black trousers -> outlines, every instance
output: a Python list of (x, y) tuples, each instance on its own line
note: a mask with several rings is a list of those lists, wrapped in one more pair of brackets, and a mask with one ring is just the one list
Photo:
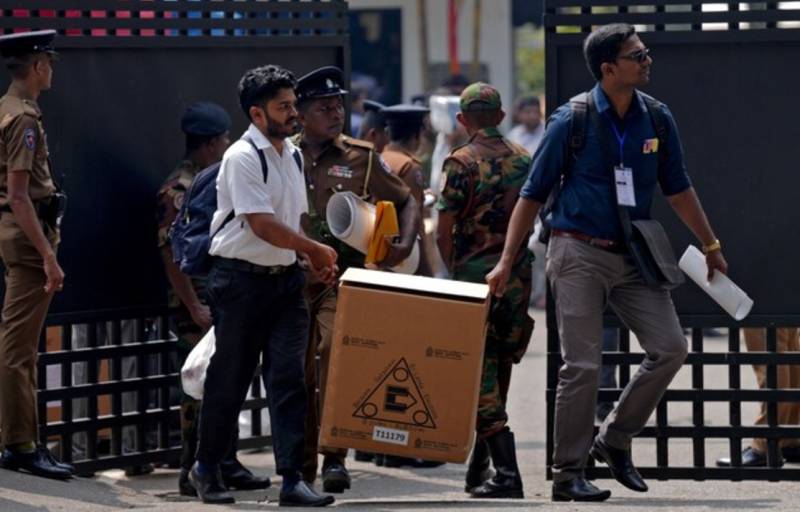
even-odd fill
[(208, 366), (201, 409), (197, 460), (205, 464), (219, 464), (228, 450), (237, 424), (237, 418), (261, 355), (262, 368), (270, 414), (276, 472), (282, 475), (300, 471), (303, 459), (304, 427), (307, 400), (304, 379), (304, 363), (309, 321), (307, 307), (303, 296), (304, 276), (296, 266), (282, 274), (260, 274), (227, 268), (217, 261), (209, 274), (208, 289), (216, 338), (216, 350)]

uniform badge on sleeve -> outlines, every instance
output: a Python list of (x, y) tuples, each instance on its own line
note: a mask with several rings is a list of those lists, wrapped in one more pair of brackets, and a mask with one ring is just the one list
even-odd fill
[(26, 128), (23, 133), (23, 138), (25, 146), (31, 151), (35, 150), (36, 144), (36, 131), (32, 128)]

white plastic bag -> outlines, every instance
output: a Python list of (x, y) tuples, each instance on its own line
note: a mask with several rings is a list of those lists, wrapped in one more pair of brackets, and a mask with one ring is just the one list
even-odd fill
[(216, 340), (213, 326), (191, 351), (181, 370), (181, 376), (183, 391), (196, 400), (202, 400), (203, 396), (203, 392), (207, 369), (211, 358), (215, 351)]

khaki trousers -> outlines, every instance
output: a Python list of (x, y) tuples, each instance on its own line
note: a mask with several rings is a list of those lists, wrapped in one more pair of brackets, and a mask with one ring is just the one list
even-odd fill
[[(12, 214), (3, 212), (0, 216), (0, 255), (5, 266), (5, 291), (0, 328), (0, 424), (2, 446), (38, 441), (37, 388), (37, 365), (39, 341), (47, 311), (53, 295), (44, 292), (46, 277), (43, 268), (43, 260), (36, 249), (17, 225)], [(58, 233), (45, 228), (45, 233), (53, 246), (57, 247)]]
[[(795, 389), (800, 388), (800, 365), (778, 365), (777, 370), (777, 388), (782, 389)], [(800, 352), (800, 340), (798, 328), (778, 328), (777, 333), (777, 352)], [(779, 402), (777, 408), (779, 425), (800, 425), (800, 402)], [(745, 328), (744, 333), (744, 340), (748, 351), (755, 352), (761, 352), (766, 351), (766, 330), (758, 328)], [(766, 365), (753, 365), (759, 388), (766, 388)], [(767, 425), (767, 402), (761, 402), (760, 411), (755, 421), (756, 425)], [(761, 453), (767, 453), (767, 440), (762, 438), (755, 438), (750, 447)], [(782, 439), (779, 446), (798, 446), (798, 439)]]
[[(310, 318), (309, 340), (306, 355), (305, 377), (308, 403), (305, 427), (306, 432), (304, 452), (303, 475), (306, 481), (313, 482), (316, 477), (318, 463), (317, 456), (318, 452), (327, 457), (337, 458), (343, 464), (348, 451), (344, 449), (334, 449), (319, 451), (319, 435), (320, 417), (324, 402), (336, 308), (336, 294), (334, 289), (316, 285), (309, 285), (306, 289)], [(319, 361), (316, 360), (319, 353)], [(319, 388), (319, 396), (316, 395)]]
[(563, 364), (559, 372), (555, 411), (554, 482), (566, 481), (582, 476), (592, 439), (602, 348), (602, 315), (608, 304), (637, 337), (646, 354), (644, 361), (623, 391), (615, 409), (610, 413), (601, 427), (599, 436), (606, 443), (616, 448), (627, 449), (635, 435), (641, 431), (671, 381), (685, 360), (687, 345), (669, 293), (646, 286), (629, 256), (609, 252), (572, 238), (554, 237), (549, 244), (546, 271), (554, 293)]

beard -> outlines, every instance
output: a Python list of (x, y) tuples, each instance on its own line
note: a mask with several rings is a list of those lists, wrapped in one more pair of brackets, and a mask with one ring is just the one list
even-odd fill
[(267, 123), (267, 132), (270, 137), (277, 138), (284, 138), (294, 136), (299, 130), (298, 121), (298, 117), (292, 117), (283, 122), (281, 122), (269, 116), (269, 114), (265, 112)]

